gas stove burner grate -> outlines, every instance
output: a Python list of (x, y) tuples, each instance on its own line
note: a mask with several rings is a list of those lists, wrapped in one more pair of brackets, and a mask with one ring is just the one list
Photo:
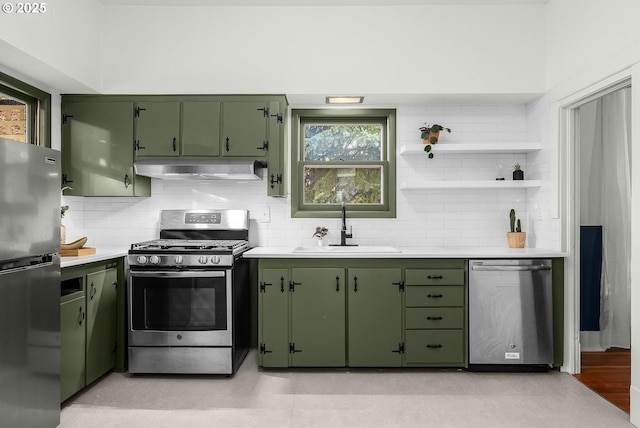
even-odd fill
[(205, 251), (228, 250), (234, 250), (239, 248), (248, 247), (248, 242), (244, 240), (200, 240), (166, 239), (159, 239), (137, 243), (131, 246), (131, 250), (160, 251)]

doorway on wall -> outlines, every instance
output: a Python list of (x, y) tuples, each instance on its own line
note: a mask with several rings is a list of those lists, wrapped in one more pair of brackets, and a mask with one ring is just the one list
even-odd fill
[(606, 398), (616, 397), (614, 403), (628, 412), (629, 403), (631, 330), (630, 308), (631, 278), (630, 273), (631, 187), (631, 98), (630, 81), (623, 81), (573, 105), (574, 128), (575, 210), (575, 247), (580, 254), (575, 257), (579, 267), (579, 286), (581, 373), (576, 377)]

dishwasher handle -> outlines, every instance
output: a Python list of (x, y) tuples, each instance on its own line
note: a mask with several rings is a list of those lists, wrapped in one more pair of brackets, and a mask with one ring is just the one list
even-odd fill
[(480, 265), (472, 264), (472, 270), (479, 271), (546, 271), (551, 270), (551, 266), (545, 265), (488, 265)]

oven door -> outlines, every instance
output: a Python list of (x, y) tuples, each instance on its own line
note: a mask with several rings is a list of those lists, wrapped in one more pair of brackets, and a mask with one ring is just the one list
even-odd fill
[(129, 346), (232, 346), (231, 286), (232, 280), (231, 270), (195, 271), (143, 271), (129, 270)]

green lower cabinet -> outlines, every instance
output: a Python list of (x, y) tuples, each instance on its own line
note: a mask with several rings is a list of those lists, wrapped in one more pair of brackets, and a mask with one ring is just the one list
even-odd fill
[(345, 270), (341, 268), (301, 268), (291, 270), (291, 328), (289, 365), (293, 367), (342, 367), (346, 366), (345, 303)]
[(61, 327), (60, 331), (61, 353), (60, 382), (61, 380), (61, 401), (65, 400), (81, 389), (85, 386), (85, 347), (86, 341), (85, 336), (86, 310), (85, 295), (83, 291), (69, 296), (61, 304), (60, 321)]
[(304, 367), (465, 367), (467, 363), (467, 261), (463, 259), (345, 259), (320, 258), (316, 259), (260, 259), (258, 263), (258, 330), (259, 364), (263, 368)]
[(86, 359), (86, 384), (91, 383), (108, 371), (114, 368), (116, 360), (116, 330), (117, 326), (116, 313), (116, 306), (118, 273), (116, 268), (111, 268), (87, 275), (87, 290)]
[(408, 364), (463, 366), (465, 363), (465, 356), (464, 335), (462, 330), (406, 330), (405, 355), (405, 360)]
[(399, 367), (402, 363), (400, 350), (402, 341), (402, 294), (400, 284), (402, 280), (402, 270), (398, 268), (385, 268), (375, 269), (355, 268), (348, 270), (347, 276), (349, 289), (348, 296), (348, 366), (353, 367)]
[[(108, 261), (86, 264), (61, 269), (61, 279), (62, 285), (60, 338), (61, 336), (61, 363), (60, 367), (61, 401), (65, 400), (113, 369), (124, 371), (123, 357), (124, 349), (124, 295), (118, 293), (119, 284), (124, 284), (124, 259), (119, 258)], [(70, 283), (71, 292), (67, 292), (67, 288)]]
[(259, 283), (258, 327), (259, 365), (265, 367), (289, 367), (289, 332), (288, 327), (289, 323), (288, 308), (289, 291), (288, 269), (263, 269), (260, 274)]

